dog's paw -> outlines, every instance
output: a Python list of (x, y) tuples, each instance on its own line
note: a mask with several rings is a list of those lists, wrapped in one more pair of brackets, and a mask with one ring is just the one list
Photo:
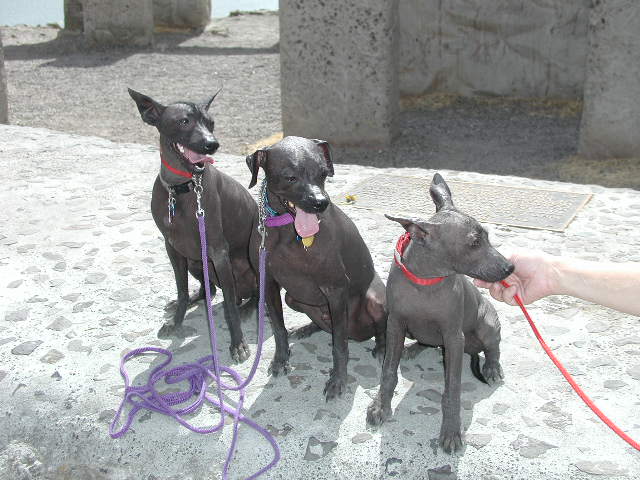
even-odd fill
[(323, 392), (325, 396), (326, 401), (332, 400), (338, 397), (341, 397), (346, 389), (346, 379), (341, 376), (332, 374), (326, 384)]
[(232, 360), (236, 363), (242, 363), (250, 357), (250, 349), (243, 339), (239, 344), (230, 346), (230, 352)]
[(277, 361), (274, 359), (271, 363), (268, 369), (268, 373), (275, 377), (282, 375), (286, 375), (291, 372), (291, 367), (288, 360), (281, 361)]
[(379, 400), (375, 398), (367, 409), (367, 415), (366, 420), (368, 425), (376, 427), (379, 426), (391, 417), (391, 411), (390, 407), (384, 408)]
[(308, 324), (303, 326), (295, 329), (289, 332), (289, 336), (294, 339), (301, 340), (309, 337), (313, 334), (321, 330), (317, 325), (313, 323)]
[(455, 428), (450, 429), (442, 427), (439, 439), (439, 443), (443, 450), (448, 454), (462, 449), (463, 445), (462, 436), (460, 430)]
[(504, 377), (502, 369), (499, 363), (485, 363), (482, 373), (485, 379), (489, 385), (493, 385), (500, 382)]

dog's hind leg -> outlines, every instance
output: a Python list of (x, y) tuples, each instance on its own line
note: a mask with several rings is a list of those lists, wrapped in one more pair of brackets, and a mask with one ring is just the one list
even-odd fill
[(498, 342), (490, 346), (485, 346), (485, 362), (482, 369), (482, 374), (489, 385), (493, 385), (503, 379), (504, 377), (503, 371), (499, 362), (500, 355), (499, 342)]
[(187, 259), (181, 255), (171, 246), (169, 242), (165, 240), (165, 245), (167, 253), (174, 271), (177, 293), (177, 299), (175, 302), (175, 312), (171, 323), (165, 323), (158, 333), (158, 337), (165, 337), (171, 335), (177, 329), (181, 327), (189, 303), (188, 280)]
[[(188, 271), (200, 282), (200, 287), (198, 293), (193, 295), (189, 299), (189, 305), (193, 304), (205, 298), (205, 291), (203, 270), (201, 261), (188, 260)], [(215, 297), (216, 293), (216, 286), (213, 280), (214, 279), (210, 279), (210, 290), (211, 298)]]

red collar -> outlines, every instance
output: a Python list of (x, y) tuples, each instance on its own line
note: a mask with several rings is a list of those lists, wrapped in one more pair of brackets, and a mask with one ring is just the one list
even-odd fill
[(420, 278), (407, 269), (407, 268), (402, 262), (402, 255), (411, 240), (410, 232), (405, 232), (398, 240), (394, 254), (394, 260), (405, 276), (414, 283), (423, 286), (428, 286), (436, 284), (443, 280), (445, 277)]
[(162, 164), (171, 172), (182, 177), (191, 179), (194, 176), (189, 172), (183, 171), (171, 166), (164, 158), (162, 154), (160, 156)]

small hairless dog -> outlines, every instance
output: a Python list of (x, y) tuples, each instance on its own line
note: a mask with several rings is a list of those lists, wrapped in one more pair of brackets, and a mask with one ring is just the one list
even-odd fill
[[(472, 372), (481, 380), (491, 383), (501, 380), (503, 374), (499, 362), (500, 327), (496, 311), (464, 275), (492, 282), (502, 280), (512, 273), (514, 267), (490, 245), (486, 231), (475, 219), (457, 210), (453, 204), (449, 187), (440, 175), (435, 174), (429, 190), (436, 207), (436, 213), (427, 221), (388, 217), (402, 225), (407, 232), (398, 243), (387, 284), (388, 317), (386, 353), (378, 396), (368, 407), (367, 422), (371, 425), (379, 425), (391, 416), (391, 399), (398, 379), (397, 372), (405, 337), (414, 338), (421, 344), (444, 347), (445, 382), (442, 406), (443, 419), (440, 434), (440, 444), (447, 453), (462, 447), (460, 411), (461, 377), (463, 352), (470, 353)], [(485, 361), (481, 374), (479, 368), (479, 352), (485, 352)]]
[[(216, 95), (202, 103), (178, 102), (165, 106), (145, 95), (129, 89), (129, 93), (136, 103), (143, 121), (157, 128), (160, 134), (160, 170), (153, 188), (151, 206), (153, 218), (165, 240), (165, 247), (174, 271), (178, 297), (173, 321), (162, 327), (160, 335), (173, 334), (181, 327), (188, 305), (204, 297), (200, 239), (196, 214), (196, 198), (193, 178), (200, 178), (203, 189), (201, 201), (205, 216), (210, 276), (211, 281), (222, 289), (224, 298), (224, 311), (231, 338), (230, 352), (234, 361), (241, 362), (248, 358), (249, 352), (241, 330), (238, 306), (241, 300), (254, 297), (256, 290), (256, 277), (249, 260), (249, 244), (251, 233), (257, 226), (257, 205), (245, 188), (235, 180), (210, 165), (211, 159), (205, 155), (215, 153), (220, 145), (213, 134), (214, 122), (208, 110)], [(190, 300), (188, 290), (188, 271), (201, 281), (200, 293)]]
[[(297, 137), (286, 137), (281, 141), (247, 157), (247, 164), (252, 173), (251, 187), (256, 184), (259, 168), (264, 169), (266, 186), (262, 193), (268, 210), (266, 246), (268, 252), (266, 298), (276, 345), (275, 355), (270, 368), (272, 375), (288, 372), (290, 354), (280, 295), (281, 287), (286, 290), (285, 302), (293, 309), (307, 314), (316, 326), (332, 334), (333, 348), (333, 368), (324, 390), (327, 401), (343, 394), (347, 377), (348, 338), (360, 341), (375, 337), (377, 343), (373, 354), (381, 358), (384, 354), (384, 339), (386, 319), (385, 300), (385, 287), (375, 270), (370, 253), (353, 222), (336, 206), (331, 202), (325, 190), (325, 179), (334, 173), (328, 142)], [(252, 238), (251, 257), (255, 267), (260, 236), (256, 231)]]

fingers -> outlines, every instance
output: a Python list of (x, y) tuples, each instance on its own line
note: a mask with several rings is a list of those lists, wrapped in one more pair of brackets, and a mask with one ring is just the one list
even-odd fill
[(473, 283), (478, 287), (488, 289), (492, 284), (491, 282), (487, 282), (482, 280), (477, 279), (473, 279)]
[(511, 285), (510, 287), (506, 288), (497, 282), (494, 283), (482, 281), (474, 278), (473, 283), (480, 288), (487, 288), (490, 294), (495, 300), (503, 302), (513, 306), (518, 305), (514, 298), (518, 291), (516, 285)]

